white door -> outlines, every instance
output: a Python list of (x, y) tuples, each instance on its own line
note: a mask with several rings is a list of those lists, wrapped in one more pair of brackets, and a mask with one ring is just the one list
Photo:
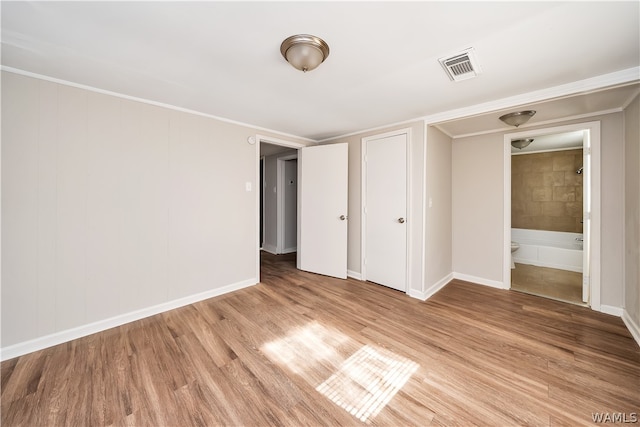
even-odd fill
[(298, 243), (297, 266), (300, 270), (346, 279), (347, 275), (347, 234), (348, 144), (343, 143), (300, 148), (298, 159)]
[(407, 265), (407, 190), (407, 133), (377, 138), (366, 138), (363, 142), (364, 223), (363, 227), (364, 243), (363, 276), (367, 280), (402, 291), (406, 291)]

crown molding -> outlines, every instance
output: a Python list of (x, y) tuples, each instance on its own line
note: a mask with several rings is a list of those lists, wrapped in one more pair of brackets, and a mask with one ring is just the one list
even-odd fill
[[(635, 67), (566, 84), (474, 105), (378, 126), (318, 140), (294, 135), (271, 129), (266, 128), (168, 104), (122, 94), (22, 70), (2, 65), (0, 70), (9, 72), (108, 95), (209, 118), (224, 122), (303, 141), (318, 144), (365, 133), (402, 126), (422, 120), (426, 125), (430, 125), (487, 113), (516, 106), (587, 93), (610, 87), (629, 84), (640, 81), (640, 67)], [(636, 97), (632, 96), (629, 103)]]
[(640, 66), (631, 68), (570, 83), (527, 93), (504, 98), (467, 107), (451, 110), (422, 117), (420, 120), (424, 120), (426, 124), (433, 124), (483, 114), (494, 111), (527, 104), (592, 92), (609, 87), (629, 84), (640, 81)]
[[(614, 109), (602, 110), (594, 112), (571, 116), (555, 119), (537, 122), (533, 124), (529, 123), (516, 128), (519, 130), (530, 128), (538, 128), (559, 123), (564, 123), (576, 120), (582, 120), (582, 119), (600, 116), (622, 112), (624, 108), (616, 108)], [(488, 130), (451, 136), (452, 139), (459, 139), (497, 133), (505, 133), (514, 131), (514, 127), (503, 127), (499, 128), (491, 129)], [(434, 124), (433, 126), (439, 129), (438, 125)]]
[(621, 110), (625, 110), (640, 94), (640, 88), (633, 93), (621, 107)]
[[(406, 120), (365, 129), (319, 140), (316, 143), (322, 143), (352, 136), (405, 125), (419, 121), (423, 121), (427, 126), (449, 121), (487, 113), (498, 110), (510, 108), (515, 106), (565, 97), (591, 92), (610, 87), (634, 83), (640, 81), (640, 67), (631, 68), (566, 84), (483, 103)], [(485, 133), (492, 133), (495, 131), (489, 131)], [(443, 133), (448, 134), (438, 127)]]
[(92, 92), (106, 95), (159, 107), (212, 119), (223, 122), (240, 126), (289, 138), (297, 139), (311, 143), (317, 143), (312, 139), (282, 132), (222, 117), (216, 116), (210, 114), (173, 105), (128, 95), (68, 81), (19, 69), (1, 65), (0, 70), (46, 81), (85, 90)]

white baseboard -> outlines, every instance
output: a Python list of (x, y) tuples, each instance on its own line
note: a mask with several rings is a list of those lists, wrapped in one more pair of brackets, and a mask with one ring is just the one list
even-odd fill
[(454, 277), (454, 273), (449, 273), (449, 274), (445, 276), (425, 291), (426, 297), (425, 299), (428, 299), (450, 282)]
[(350, 270), (347, 270), (347, 276), (357, 280), (362, 280), (362, 278), (361, 273)]
[(619, 307), (612, 306), (601, 304), (599, 310), (597, 310), (603, 313), (620, 317), (623, 315), (623, 309)]
[(424, 301), (432, 296), (441, 289), (453, 279), (453, 272), (444, 277), (424, 291), (419, 291), (410, 289), (408, 293), (411, 297), (419, 299)]
[(509, 289), (509, 287), (504, 285), (504, 283), (500, 281), (497, 281), (460, 273), (454, 272), (453, 274), (453, 278), (465, 281), (483, 285), (495, 288), (502, 289)]
[(0, 360), (2, 361), (40, 350), (102, 331), (151, 316), (207, 299), (231, 292), (257, 284), (259, 280), (254, 278), (178, 299), (95, 322), (12, 345), (0, 349)]
[(621, 316), (623, 321), (638, 345), (640, 346), (640, 325), (634, 321), (626, 310), (623, 310), (622, 316)]
[(285, 254), (296, 252), (297, 252), (297, 247), (290, 247), (292, 248), (288, 248), (284, 249), (282, 253)]
[(426, 299), (426, 294), (424, 291), (420, 291), (412, 289), (409, 289), (407, 293), (407, 295), (413, 298), (420, 299), (418, 300), (425, 301)]
[(268, 244), (263, 244), (263, 246), (262, 250), (263, 250), (271, 254), (276, 255), (277, 253), (277, 249), (275, 246)]

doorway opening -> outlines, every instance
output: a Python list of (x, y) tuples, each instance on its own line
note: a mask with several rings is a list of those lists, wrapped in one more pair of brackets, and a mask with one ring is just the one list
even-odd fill
[[(598, 264), (591, 261), (599, 259), (599, 215), (600, 211), (599, 186), (600, 166), (599, 147), (600, 137), (599, 122), (580, 124), (528, 131), (505, 135), (505, 282), (513, 290), (598, 309), (600, 290)], [(512, 140), (533, 139), (531, 143), (523, 148), (512, 147)]]
[(263, 143), (261, 147), (261, 163), (263, 167), (260, 186), (261, 192), (261, 202), (262, 242), (261, 249), (275, 255), (296, 252), (297, 246), (297, 150), (288, 147), (284, 147)]
[(273, 138), (268, 138), (257, 136), (258, 172), (258, 210), (259, 214), (258, 225), (257, 278), (262, 276), (262, 261), (265, 254), (269, 257), (270, 263), (285, 262), (295, 265), (297, 246), (297, 183), (298, 179), (297, 166), (298, 149), (303, 145)]
[[(261, 256), (268, 251), (284, 254), (289, 251), (295, 251), (295, 263), (297, 269), (319, 274), (346, 279), (347, 271), (348, 143), (341, 143), (309, 146), (271, 137), (256, 135), (248, 138), (249, 144), (255, 145), (255, 173), (255, 187), (262, 187), (264, 191), (256, 191), (255, 201), (256, 213), (255, 233), (256, 239), (255, 253), (256, 277), (259, 282), (261, 273)], [(295, 232), (287, 232), (285, 227), (275, 228), (275, 244), (270, 243), (267, 209), (269, 193), (274, 194), (274, 186), (269, 184), (269, 177), (262, 180), (260, 171), (261, 157), (264, 157), (264, 177), (269, 174), (269, 156), (265, 151), (261, 152), (262, 147), (266, 149), (273, 148), (278, 150), (293, 149), (290, 154), (279, 153), (275, 164), (280, 164), (281, 178), (279, 182), (283, 190), (278, 192), (277, 166), (275, 194), (281, 193), (281, 221), (276, 213), (276, 223), (293, 223), (292, 218), (296, 217)], [(290, 204), (291, 209), (287, 210), (284, 201), (287, 186), (290, 193), (296, 193), (295, 203)], [(263, 220), (264, 240), (261, 246), (260, 224)], [(247, 191), (251, 191), (252, 184), (247, 182)], [(261, 214), (261, 196), (265, 212)], [(296, 247), (291, 246), (295, 234)], [(297, 156), (297, 162), (288, 162)], [(298, 171), (293, 173), (294, 165)], [(293, 213), (293, 204), (297, 210)]]

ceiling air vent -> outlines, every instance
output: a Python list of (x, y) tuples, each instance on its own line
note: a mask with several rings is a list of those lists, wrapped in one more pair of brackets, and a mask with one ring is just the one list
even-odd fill
[(480, 74), (480, 68), (475, 57), (475, 51), (472, 47), (464, 51), (451, 56), (439, 59), (439, 61), (447, 73), (447, 74), (452, 81), (461, 81), (475, 77)]

